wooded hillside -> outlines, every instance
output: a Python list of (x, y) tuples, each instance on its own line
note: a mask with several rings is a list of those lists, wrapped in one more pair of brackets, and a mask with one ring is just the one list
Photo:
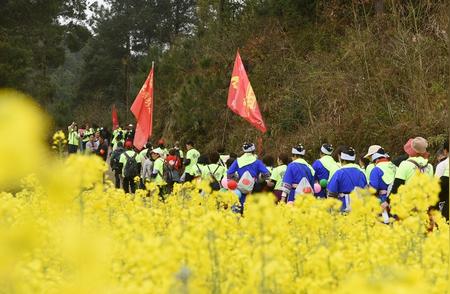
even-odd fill
[(184, 1), (166, 0), (106, 0), (104, 5), (89, 5), (86, 0), (56, 0), (37, 2), (10, 0), (0, 7), (0, 87), (14, 87), (33, 95), (54, 117), (56, 126), (65, 126), (74, 120), (110, 126), (111, 105), (118, 106), (120, 123), (134, 122), (132, 115), (128, 110), (155, 60), (155, 108), (154, 139), (181, 140), (194, 139), (204, 152), (223, 145), (233, 151), (245, 140), (256, 140), (259, 133), (225, 107), (235, 53), (239, 48), (268, 130), (263, 137), (265, 149), (274, 152), (289, 150), (291, 145), (301, 142), (315, 153), (321, 143), (349, 144), (361, 152), (372, 144), (380, 144), (393, 153), (399, 152), (408, 137), (422, 135), (435, 147), (448, 133), (447, 89), (449, 80), (448, 1), (330, 0), (188, 0)]

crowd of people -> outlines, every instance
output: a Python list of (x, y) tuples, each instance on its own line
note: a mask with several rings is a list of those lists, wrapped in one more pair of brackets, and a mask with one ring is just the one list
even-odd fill
[(169, 193), (174, 183), (189, 182), (195, 180), (209, 180), (212, 190), (233, 190), (237, 195), (243, 208), (248, 194), (265, 191), (273, 193), (276, 202), (292, 203), (303, 194), (312, 194), (318, 198), (334, 197), (342, 202), (341, 212), (349, 212), (351, 208), (350, 193), (357, 188), (373, 187), (382, 208), (384, 221), (389, 223), (390, 213), (390, 194), (396, 194), (400, 186), (408, 182), (418, 172), (439, 178), (441, 185), (439, 201), (434, 209), (440, 210), (448, 220), (448, 191), (449, 181), (448, 140), (444, 143), (437, 156), (438, 162), (435, 167), (429, 162), (430, 155), (427, 151), (428, 143), (426, 139), (419, 137), (409, 139), (403, 147), (405, 153), (391, 160), (390, 156), (381, 145), (371, 145), (362, 157), (357, 157), (356, 152), (352, 147), (340, 146), (336, 148), (327, 143), (322, 144), (319, 151), (320, 157), (311, 164), (305, 160), (306, 150), (302, 143), (292, 147), (290, 153), (282, 152), (275, 157), (267, 155), (260, 159), (256, 154), (256, 146), (252, 143), (243, 143), (240, 157), (235, 153), (227, 154), (223, 150), (202, 154), (196, 149), (193, 141), (186, 142), (184, 152), (179, 142), (175, 142), (171, 148), (167, 148), (164, 139), (158, 140), (154, 147), (150, 141), (142, 150), (137, 150), (133, 145), (134, 130), (132, 125), (109, 132), (103, 128), (88, 127), (79, 128), (73, 122), (68, 128), (68, 153), (80, 152), (96, 154), (109, 161), (114, 176), (116, 188), (123, 188), (126, 193), (134, 193), (137, 188), (145, 188), (145, 183), (154, 182), (160, 186), (163, 193)]

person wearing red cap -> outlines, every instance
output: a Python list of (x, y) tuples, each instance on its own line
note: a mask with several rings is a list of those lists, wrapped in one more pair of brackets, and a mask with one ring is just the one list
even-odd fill
[(135, 193), (135, 185), (134, 178), (139, 175), (140, 168), (138, 162), (136, 161), (137, 153), (133, 149), (133, 145), (131, 141), (126, 141), (124, 147), (127, 150), (120, 155), (119, 163), (122, 164), (123, 190), (124, 188), (125, 193), (130, 193), (128, 192)]
[(169, 153), (168, 149), (165, 146), (165, 142), (163, 138), (162, 138), (158, 140), (157, 145), (158, 143), (158, 148), (160, 148), (163, 153), (162, 156), (164, 158), (166, 158)]
[(416, 138), (408, 140), (404, 147), (404, 151), (409, 155), (408, 159), (401, 162), (396, 172), (395, 177), (394, 183), (392, 189), (392, 194), (396, 194), (400, 186), (408, 182), (415, 174), (417, 170), (421, 173), (428, 174), (431, 178), (433, 175), (433, 167), (428, 161), (429, 154), (427, 151), (428, 144), (427, 140), (421, 137), (416, 137)]

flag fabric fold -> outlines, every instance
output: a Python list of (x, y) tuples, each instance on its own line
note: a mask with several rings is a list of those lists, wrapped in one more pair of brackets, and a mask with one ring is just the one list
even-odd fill
[(231, 110), (246, 120), (257, 129), (263, 133), (267, 130), (258, 105), (255, 94), (249, 80), (240, 56), (239, 52), (237, 52), (229, 88), (229, 91), (227, 105)]
[(112, 107), (112, 127), (113, 125), (112, 129), (115, 130), (119, 127), (119, 123), (117, 110), (114, 104)]
[(138, 150), (142, 149), (152, 134), (152, 127), (153, 105), (153, 81), (154, 69), (152, 65), (151, 70), (146, 80), (135, 99), (131, 107), (131, 111), (135, 117), (137, 122), (133, 144)]

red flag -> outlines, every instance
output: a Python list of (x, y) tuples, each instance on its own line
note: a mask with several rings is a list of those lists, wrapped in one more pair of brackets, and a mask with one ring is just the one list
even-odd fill
[(146, 80), (138, 94), (132, 106), (131, 105), (131, 110), (135, 117), (137, 122), (133, 144), (140, 151), (146, 143), (148, 139), (152, 134), (152, 125), (153, 103), (153, 64), (152, 68)]
[(112, 120), (113, 130), (117, 129), (119, 126), (118, 116), (117, 111), (115, 105), (113, 105), (112, 108)]
[(266, 128), (256, 100), (256, 97), (253, 90), (247, 75), (239, 53), (237, 52), (230, 84), (227, 105), (231, 110), (245, 119), (249, 122), (256, 128), (262, 132), (266, 132)]

